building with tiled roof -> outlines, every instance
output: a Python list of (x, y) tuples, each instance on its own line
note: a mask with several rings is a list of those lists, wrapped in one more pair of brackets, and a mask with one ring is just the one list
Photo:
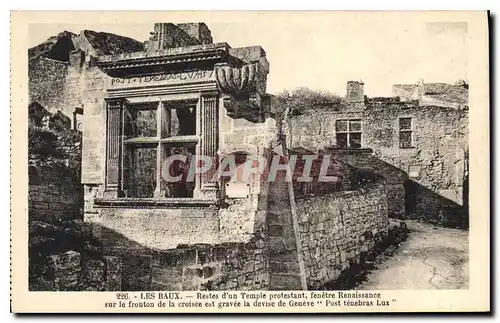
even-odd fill
[(398, 97), (403, 101), (407, 101), (418, 100), (420, 105), (437, 106), (459, 108), (464, 108), (468, 106), (468, 97), (469, 87), (466, 81), (460, 80), (454, 84), (440, 83), (425, 83), (421, 81), (416, 84), (399, 84), (393, 85), (393, 96)]

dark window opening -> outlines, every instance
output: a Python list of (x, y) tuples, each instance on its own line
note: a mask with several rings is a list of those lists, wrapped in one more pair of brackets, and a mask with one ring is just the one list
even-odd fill
[(408, 117), (404, 117), (399, 119), (399, 147), (402, 148), (412, 148), (413, 146), (413, 125), (412, 118)]
[(190, 179), (190, 169), (192, 166), (193, 158), (195, 158), (196, 153), (195, 144), (189, 144), (184, 146), (180, 145), (169, 146), (165, 145), (164, 150), (166, 156), (179, 155), (186, 156), (185, 161), (177, 160), (173, 161), (168, 165), (162, 164), (162, 167), (167, 166), (169, 167), (168, 174), (173, 177), (179, 177), (179, 181), (168, 182), (162, 177), (166, 190), (165, 197), (193, 197), (195, 186), (195, 179), (194, 172)]
[(131, 197), (144, 198), (152, 198), (156, 187), (156, 170), (157, 148), (154, 146), (135, 146), (130, 148), (129, 153), (131, 164), (130, 188), (129, 192)]
[(337, 136), (337, 147), (340, 148), (347, 148), (348, 146), (348, 138), (347, 140), (348, 134), (346, 133), (338, 133)]
[(196, 106), (184, 106), (170, 109), (171, 116), (170, 125), (171, 123), (170, 132), (170, 136), (177, 136), (196, 135)]
[(349, 148), (358, 149), (362, 147), (362, 123), (361, 119), (351, 119), (347, 120), (336, 120), (336, 148)]
[(361, 133), (351, 133), (349, 137), (349, 147), (352, 148), (361, 148)]

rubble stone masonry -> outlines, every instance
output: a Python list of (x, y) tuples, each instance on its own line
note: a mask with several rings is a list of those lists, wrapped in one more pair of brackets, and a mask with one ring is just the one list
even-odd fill
[(28, 200), (30, 220), (39, 220), (47, 222), (53, 222), (57, 220), (81, 219), (83, 207), (83, 187), (80, 182), (81, 166), (81, 133), (70, 129), (59, 131), (37, 128), (32, 128), (29, 132), (30, 136), (29, 173), (29, 191)]
[(68, 251), (63, 253), (52, 255), (48, 257), (48, 282), (51, 290), (58, 291), (73, 291), (77, 290), (88, 291), (113, 291), (120, 290), (121, 286), (121, 274), (122, 266), (120, 258), (106, 256), (101, 260), (92, 260), (88, 259), (84, 262), (81, 258), (81, 254), (75, 251)]
[[(396, 189), (389, 192), (391, 203), (391, 216), (421, 219), (453, 226), (468, 227), (466, 214), (467, 200), (468, 137), (468, 110), (431, 106), (419, 106), (415, 102), (367, 102), (365, 107), (336, 107), (312, 109), (301, 115), (292, 117), (285, 126), (289, 148), (300, 147), (314, 151), (336, 146), (336, 120), (362, 119), (362, 133), (361, 148), (372, 149), (372, 160), (377, 159), (376, 163), (369, 162), (373, 171), (386, 178), (388, 184)], [(401, 117), (412, 118), (412, 147), (401, 148), (399, 140), (399, 121)], [(347, 163), (359, 168), (359, 158), (342, 160)], [(403, 184), (405, 189), (401, 195)]]
[(352, 191), (344, 191), (325, 195), (300, 198), (296, 201), (297, 212), (300, 230), (300, 237), (308, 287), (313, 290), (338, 278), (343, 270), (349, 269), (351, 263), (360, 263), (372, 250), (378, 238), (387, 235), (388, 225), (388, 212), (385, 186), (379, 184), (368, 189)]

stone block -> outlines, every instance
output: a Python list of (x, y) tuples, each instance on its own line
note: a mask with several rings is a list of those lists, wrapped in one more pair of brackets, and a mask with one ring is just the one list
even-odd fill
[(197, 263), (197, 251), (195, 250), (186, 250), (185, 252), (184, 250), (183, 261), (184, 266), (189, 266), (193, 265)]
[(196, 277), (199, 278), (203, 277), (203, 269), (198, 266), (189, 266), (191, 267), (187, 267), (183, 268), (183, 271), (182, 276), (187, 278), (189, 278), (187, 279)]
[(78, 285), (80, 276), (78, 271), (73, 273), (69, 274), (62, 275), (55, 278), (55, 282), (59, 287), (60, 290), (72, 290)]
[(212, 249), (208, 248), (206, 248), (198, 250), (198, 264), (204, 264), (212, 261)]
[(213, 276), (215, 271), (213, 267), (211, 266), (206, 266), (202, 268), (203, 278), (205, 279), (209, 278)]
[(105, 266), (104, 262), (97, 260), (87, 260), (84, 265), (83, 277), (82, 281), (83, 281), (92, 285), (95, 283), (103, 283), (105, 280)]
[(122, 282), (122, 276), (121, 272), (107, 272), (106, 275), (105, 283), (105, 287), (104, 287), (106, 291), (117, 291), (121, 290)]
[(55, 255), (50, 256), (48, 257), (49, 265), (56, 271), (65, 270), (80, 266), (81, 258), (80, 252), (72, 251), (67, 251), (67, 252)]
[(216, 247), (218, 248), (214, 248), (212, 252), (213, 260), (213, 261), (220, 262), (225, 261), (227, 252), (225, 248), (224, 248)]
[(282, 225), (269, 225), (268, 228), (268, 235), (271, 236), (279, 236), (283, 235), (284, 230)]

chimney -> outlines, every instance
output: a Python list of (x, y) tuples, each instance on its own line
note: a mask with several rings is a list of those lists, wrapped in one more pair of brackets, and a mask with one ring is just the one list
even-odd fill
[(347, 86), (346, 99), (347, 103), (364, 103), (364, 83), (361, 81), (349, 81), (347, 82)]
[(417, 83), (416, 98), (413, 98), (421, 101), (422, 99), (422, 98), (425, 94), (425, 83), (423, 79), (420, 79)]

